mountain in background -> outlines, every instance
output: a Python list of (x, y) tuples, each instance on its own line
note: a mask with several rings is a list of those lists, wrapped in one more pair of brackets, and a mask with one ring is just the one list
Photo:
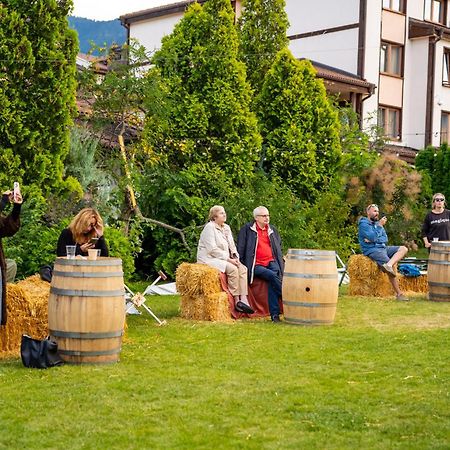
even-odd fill
[[(70, 28), (78, 31), (80, 52), (83, 53), (88, 53), (91, 48), (91, 42), (94, 42), (97, 46), (104, 47), (104, 46), (109, 47), (113, 44), (123, 45), (126, 41), (127, 37), (126, 30), (121, 24), (119, 19), (107, 21), (99, 21), (83, 18), (73, 16), (69, 16), (68, 19)], [(97, 52), (93, 52), (93, 54), (97, 54)]]

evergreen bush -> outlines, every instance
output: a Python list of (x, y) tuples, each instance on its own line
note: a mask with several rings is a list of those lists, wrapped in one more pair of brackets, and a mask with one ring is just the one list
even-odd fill
[(287, 30), (289, 26), (288, 18), (285, 9), (285, 0), (244, 0), (242, 3), (242, 14), (239, 18), (238, 22), (239, 40), (239, 57), (245, 63), (247, 71), (247, 78), (255, 92), (256, 97), (260, 93), (264, 80), (266, 74), (271, 67), (278, 52), (282, 49), (288, 47)]
[[(450, 149), (447, 143), (443, 143), (440, 147), (437, 148), (430, 146), (418, 152), (415, 162), (416, 167), (419, 171), (427, 176), (431, 183), (431, 190), (433, 193), (440, 192), (448, 199), (450, 198)], [(431, 196), (427, 201), (431, 206)]]
[(265, 155), (263, 166), (271, 175), (280, 177), (301, 200), (314, 201), (320, 191), (328, 188), (330, 182), (339, 165), (342, 156), (339, 133), (340, 125), (338, 115), (327, 97), (323, 81), (316, 78), (315, 70), (309, 61), (297, 61), (288, 49), (283, 49), (278, 53), (272, 66), (266, 76), (257, 107), (262, 132)]
[(0, 184), (12, 185), (12, 181), (18, 181), (34, 191), (41, 190), (45, 194), (74, 187), (73, 183), (63, 183), (63, 159), (68, 152), (69, 138), (69, 128), (76, 110), (75, 99), (76, 84), (75, 79), (76, 64), (75, 63), (78, 46), (76, 32), (68, 28), (67, 15), (72, 6), (72, 1), (37, 0), (30, 2), (9, 1), (0, 3), (0, 151)]

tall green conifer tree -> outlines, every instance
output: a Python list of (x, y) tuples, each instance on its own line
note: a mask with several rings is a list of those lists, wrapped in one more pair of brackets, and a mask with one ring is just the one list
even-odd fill
[(162, 131), (156, 128), (152, 117), (148, 117), (147, 137), (152, 151), (171, 168), (186, 169), (195, 165), (202, 165), (202, 170), (222, 172), (232, 182), (239, 185), (252, 175), (255, 163), (259, 159), (260, 144), (261, 140), (257, 125), (256, 116), (250, 110), (251, 90), (246, 78), (244, 64), (238, 60), (238, 42), (237, 33), (234, 23), (234, 13), (228, 0), (209, 0), (203, 7), (196, 3), (192, 5), (170, 35), (163, 39), (161, 49), (154, 57), (153, 61), (157, 67), (170, 92), (169, 99), (172, 108), (169, 120), (170, 127)]
[(280, 177), (301, 199), (314, 200), (318, 190), (324, 190), (338, 167), (341, 156), (339, 132), (340, 127), (338, 116), (329, 101), (322, 80), (316, 78), (316, 73), (311, 63), (305, 60), (301, 61), (296, 60), (288, 49), (283, 49), (278, 54), (270, 70), (267, 74), (258, 103), (258, 108), (266, 154), (265, 166), (272, 175)]
[(0, 183), (5, 188), (15, 180), (23, 181), (27, 185), (33, 185), (45, 193), (63, 188), (63, 160), (68, 151), (71, 117), (75, 112), (75, 61), (78, 47), (76, 33), (68, 28), (67, 15), (72, 6), (71, 0), (35, 0), (31, 1), (1, 0), (0, 6)]
[(247, 78), (257, 95), (261, 90), (265, 75), (272, 65), (278, 51), (288, 46), (287, 31), (289, 24), (287, 15), (285, 11), (285, 0), (244, 0), (242, 4), (243, 8), (242, 16), (239, 19), (240, 49), (240, 59), (245, 62), (247, 69)]

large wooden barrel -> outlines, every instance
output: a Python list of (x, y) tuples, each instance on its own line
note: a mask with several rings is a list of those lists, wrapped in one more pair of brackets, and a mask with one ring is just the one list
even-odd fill
[(336, 262), (336, 255), (334, 251), (295, 249), (289, 249), (286, 257), (282, 291), (283, 296), (284, 318), (287, 323), (305, 325), (328, 325), (333, 323), (335, 317), (338, 294), (338, 276)]
[(428, 264), (429, 299), (432, 301), (441, 302), (450, 302), (450, 241), (441, 241), (437, 242), (432, 242), (432, 245), (429, 257)]
[(48, 309), (48, 319), (50, 336), (57, 341), (59, 354), (64, 361), (75, 364), (102, 363), (112, 363), (118, 361), (120, 352), (125, 320), (124, 285), (121, 258), (101, 258), (94, 260), (56, 258), (51, 285)]

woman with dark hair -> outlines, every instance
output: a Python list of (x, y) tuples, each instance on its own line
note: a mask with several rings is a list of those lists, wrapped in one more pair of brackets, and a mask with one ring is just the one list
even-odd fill
[(432, 200), (432, 209), (425, 217), (422, 228), (422, 235), (425, 247), (430, 249), (432, 241), (450, 241), (450, 210), (445, 208), (445, 196), (441, 193), (434, 193)]
[(103, 234), (103, 221), (99, 213), (94, 208), (84, 208), (76, 215), (67, 228), (62, 231), (58, 240), (57, 249), (57, 256), (66, 256), (66, 246), (71, 245), (76, 245), (76, 255), (81, 255), (86, 256), (89, 249), (101, 249), (100, 256), (109, 256), (109, 252)]

